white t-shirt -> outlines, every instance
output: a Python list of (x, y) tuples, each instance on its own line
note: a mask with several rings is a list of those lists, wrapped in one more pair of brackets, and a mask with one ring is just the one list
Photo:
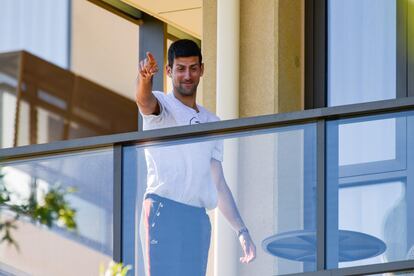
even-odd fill
[[(148, 173), (147, 178), (147, 186), (146, 193), (153, 193), (188, 205), (212, 209), (217, 206), (217, 191), (211, 176), (211, 159), (213, 158), (219, 161), (223, 161), (223, 145), (222, 141), (208, 141), (198, 142), (186, 141), (185, 144), (179, 143), (174, 143), (170, 145), (154, 146), (150, 146), (145, 149), (145, 153)], [(158, 100), (160, 107), (160, 115), (143, 115), (143, 129), (146, 130), (177, 126), (188, 125), (218, 121), (218, 117), (201, 106), (197, 105), (199, 112), (185, 105), (175, 97), (172, 91), (166, 95), (163, 92), (155, 91), (153, 93)]]

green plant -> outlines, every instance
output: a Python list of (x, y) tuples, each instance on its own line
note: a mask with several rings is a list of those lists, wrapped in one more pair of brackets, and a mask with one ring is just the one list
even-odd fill
[(100, 276), (126, 276), (128, 272), (128, 271), (132, 269), (132, 266), (130, 265), (125, 266), (121, 263), (117, 263), (113, 261), (110, 261), (106, 269), (105, 268), (102, 264), (100, 267)]
[(17, 229), (17, 221), (22, 217), (29, 218), (32, 222), (37, 223), (51, 227), (56, 224), (69, 230), (76, 230), (77, 226), (75, 220), (76, 210), (71, 207), (66, 197), (67, 195), (75, 192), (75, 188), (64, 188), (57, 184), (53, 186), (45, 193), (38, 193), (36, 179), (33, 183), (30, 193), (29, 198), (20, 203), (16, 203), (12, 198), (21, 196), (16, 192), (10, 191), (3, 182), (4, 175), (0, 174), (0, 243), (6, 242), (18, 248), (18, 244), (14, 239), (12, 235), (12, 231)]

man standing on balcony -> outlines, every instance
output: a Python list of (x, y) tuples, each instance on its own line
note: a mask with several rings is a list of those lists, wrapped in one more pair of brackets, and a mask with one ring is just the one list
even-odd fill
[[(161, 148), (147, 148), (146, 155), (148, 174), (144, 205), (144, 222), (146, 230), (146, 253), (148, 274), (152, 276), (176, 275), (191, 276), (205, 275), (210, 242), (211, 228), (210, 222), (205, 210), (218, 207), (236, 232), (243, 250), (243, 256), (239, 259), (243, 263), (250, 263), (256, 257), (256, 248), (243, 221), (240, 216), (231, 192), (225, 181), (221, 162), (223, 158), (222, 142), (207, 142), (179, 145)], [(192, 40), (178, 40), (171, 45), (168, 51), (167, 75), (172, 79), (173, 91), (167, 94), (157, 91), (152, 91), (152, 78), (159, 70), (155, 58), (148, 51), (146, 59), (140, 62), (136, 97), (136, 101), (143, 118), (143, 130), (218, 121), (220, 119), (196, 103), (197, 86), (204, 70), (200, 48)]]

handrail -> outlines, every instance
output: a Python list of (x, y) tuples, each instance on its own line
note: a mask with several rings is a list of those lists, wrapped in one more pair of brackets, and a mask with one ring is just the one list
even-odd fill
[(295, 112), (275, 114), (222, 121), (188, 126), (183, 126), (153, 130), (138, 132), (131, 132), (118, 134), (99, 136), (54, 142), (45, 144), (40, 144), (9, 148), (0, 149), (0, 162), (46, 154), (51, 154), (112, 146), (122, 144), (122, 145), (143, 144), (180, 139), (186, 139), (228, 134), (245, 131), (264, 129), (268, 128), (301, 124), (315, 122), (319, 120), (332, 120), (337, 119), (396, 112), (401, 111), (414, 110), (414, 97), (408, 97), (395, 99), (331, 107), (321, 108)]

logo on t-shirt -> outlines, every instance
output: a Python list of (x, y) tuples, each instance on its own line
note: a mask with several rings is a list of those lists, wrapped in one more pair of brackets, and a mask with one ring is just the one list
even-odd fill
[(190, 125), (199, 124), (201, 123), (197, 117), (192, 117), (189, 122)]

